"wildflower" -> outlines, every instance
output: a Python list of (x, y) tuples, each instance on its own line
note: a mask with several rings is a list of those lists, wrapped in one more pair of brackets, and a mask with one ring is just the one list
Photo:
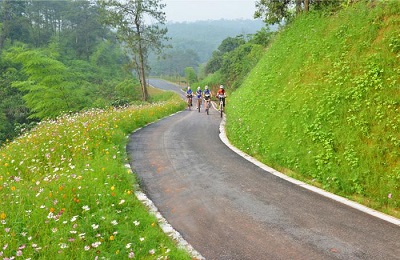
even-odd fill
[(71, 222), (73, 222), (77, 220), (78, 216), (73, 216), (70, 221)]
[(155, 255), (155, 249), (151, 249), (150, 251), (149, 249), (149, 254), (153, 255), (154, 253)]
[(6, 218), (6, 214), (4, 212), (0, 214), (0, 219), (4, 220)]
[(122, 199), (119, 203), (120, 206), (122, 204), (126, 201)]
[(389, 193), (388, 196), (389, 199), (393, 198), (392, 197), (392, 193)]
[(142, 237), (141, 237), (138, 239), (142, 242), (146, 239)]
[(115, 188), (114, 184), (111, 188), (111, 189), (113, 192)]
[(84, 248), (85, 252), (86, 251), (90, 250), (90, 246), (86, 245)]
[(55, 233), (59, 230), (56, 228), (52, 228), (52, 232)]
[(118, 222), (115, 220), (114, 220), (110, 223), (113, 225), (118, 225)]
[(100, 225), (93, 224), (91, 225), (94, 230), (96, 230), (99, 226)]
[(132, 247), (130, 246), (133, 244), (129, 243), (126, 245), (127, 250), (128, 249)]
[(131, 259), (135, 257), (135, 255), (133, 251), (130, 251), (128, 255), (128, 259), (129, 258)]
[(86, 205), (81, 208), (85, 211), (89, 211), (90, 209), (88, 205)]
[(136, 220), (133, 222), (135, 226), (137, 226), (141, 223), (140, 222)]
[(101, 242), (99, 241), (97, 242), (92, 243), (92, 247), (95, 248), (96, 248), (101, 245)]
[(68, 245), (64, 243), (61, 243), (60, 246), (61, 250), (62, 249), (68, 248)]
[(16, 252), (16, 256), (22, 256), (22, 252), (23, 251), (19, 250)]

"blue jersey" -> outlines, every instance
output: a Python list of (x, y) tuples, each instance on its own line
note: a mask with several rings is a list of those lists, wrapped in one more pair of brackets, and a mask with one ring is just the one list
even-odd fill
[(187, 95), (190, 96), (193, 94), (192, 90), (190, 89), (189, 88), (186, 92)]
[(197, 98), (201, 98), (202, 94), (202, 90), (198, 90), (196, 91), (197, 97)]

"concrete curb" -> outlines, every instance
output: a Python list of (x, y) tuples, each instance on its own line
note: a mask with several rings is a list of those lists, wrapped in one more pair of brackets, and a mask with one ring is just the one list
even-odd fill
[(292, 178), (262, 163), (256, 159), (238, 149), (231, 144), (226, 135), (225, 128), (226, 120), (224, 116), (221, 122), (220, 127), (220, 139), (232, 150), (242, 157), (256, 165), (267, 172), (272, 174), (285, 180), (326, 197), (327, 197), (341, 203), (363, 212), (386, 221), (396, 225), (400, 227), (400, 219), (393, 217), (370, 208), (350, 200), (331, 193), (311, 185), (307, 184), (303, 182)]

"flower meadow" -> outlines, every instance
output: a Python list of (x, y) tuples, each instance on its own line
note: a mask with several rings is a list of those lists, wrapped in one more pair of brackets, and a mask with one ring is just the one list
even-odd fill
[(186, 251), (176, 246), (175, 242), (162, 232), (155, 216), (149, 214), (146, 208), (134, 195), (134, 188), (137, 182), (133, 173), (125, 167), (127, 160), (125, 149), (128, 134), (136, 129), (185, 107), (178, 97), (164, 102), (103, 110), (95, 109), (72, 115), (64, 115), (55, 120), (42, 122), (34, 129), (0, 148), (0, 259), (188, 259), (192, 259)]

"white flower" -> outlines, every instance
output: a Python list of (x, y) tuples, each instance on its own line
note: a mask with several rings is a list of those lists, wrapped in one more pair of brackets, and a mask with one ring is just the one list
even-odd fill
[(119, 203), (120, 206), (122, 204), (126, 201), (122, 199)]
[(76, 215), (77, 216), (73, 216), (70, 221), (71, 222), (73, 222), (77, 220), (78, 216)]
[(88, 205), (86, 205), (81, 208), (85, 211), (89, 211), (90, 209)]
[(149, 249), (149, 254), (153, 255), (154, 253), (155, 255), (155, 249), (151, 249), (150, 251)]
[(96, 230), (99, 226), (100, 225), (93, 224), (91, 225), (94, 230)]
[(96, 248), (101, 245), (101, 242), (99, 241), (97, 242), (92, 243), (92, 247), (95, 248)]
[(84, 249), (86, 251), (90, 250), (90, 246), (85, 246)]
[(128, 243), (126, 246), (127, 249), (131, 248), (131, 243)]
[(135, 226), (137, 226), (141, 223), (140, 222), (135, 220), (134, 222), (133, 222)]
[(114, 220), (110, 222), (112, 223), (110, 224), (114, 225), (118, 225), (118, 222), (115, 220)]

